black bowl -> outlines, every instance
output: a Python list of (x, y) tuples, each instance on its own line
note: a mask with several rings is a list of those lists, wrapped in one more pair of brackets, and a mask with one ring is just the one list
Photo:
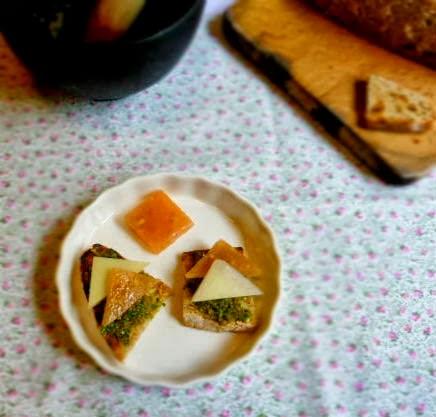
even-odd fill
[[(8, 42), (17, 55), (33, 73), (40, 84), (61, 89), (73, 95), (100, 100), (118, 99), (138, 92), (154, 84), (167, 74), (177, 63), (189, 45), (196, 30), (205, 4), (205, 0), (168, 0), (166, 6), (163, 0), (149, 1), (145, 4), (155, 5), (153, 9), (146, 6), (127, 35), (115, 42), (88, 43), (79, 40), (77, 34), (83, 32), (83, 23), (78, 16), (87, 14), (81, 8), (81, 13), (75, 15), (73, 9), (65, 14), (64, 25), (74, 30), (65, 31), (68, 35), (58, 34), (54, 35), (48, 24), (54, 12), (53, 8), (35, 10), (35, 5), (29, 8), (29, 3), (44, 3), (26, 1), (18, 7), (10, 8), (2, 13), (5, 18), (1, 22), (1, 28)], [(75, 7), (82, 2), (76, 0)]]

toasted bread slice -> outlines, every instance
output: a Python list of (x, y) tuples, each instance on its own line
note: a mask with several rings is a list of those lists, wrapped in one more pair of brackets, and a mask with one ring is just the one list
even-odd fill
[[(183, 291), (182, 306), (182, 314), (183, 322), (186, 326), (208, 331), (221, 332), (244, 332), (252, 330), (257, 324), (256, 307), (254, 297), (241, 297), (233, 299), (208, 301), (197, 303), (192, 302), (192, 298), (203, 277), (187, 278), (186, 275), (198, 262), (206, 256), (209, 250), (197, 250), (183, 253), (181, 259), (185, 283)], [(226, 308), (228, 304), (237, 309), (245, 319), (243, 320), (226, 319), (225, 315), (220, 317), (219, 310), (221, 306)], [(236, 248), (238, 252), (242, 253), (242, 248)], [(224, 307), (223, 303), (227, 304)]]
[(143, 331), (164, 304), (166, 300), (171, 294), (171, 289), (161, 281), (145, 273), (136, 273), (117, 269), (113, 269), (109, 274), (108, 281), (108, 294), (102, 323), (101, 332), (119, 360), (123, 360), (135, 344)]
[(422, 94), (402, 86), (392, 81), (377, 75), (372, 75), (369, 79), (367, 86), (367, 101), (365, 113), (366, 124), (368, 128), (398, 132), (422, 132), (431, 128), (434, 118), (434, 112), (430, 100)]

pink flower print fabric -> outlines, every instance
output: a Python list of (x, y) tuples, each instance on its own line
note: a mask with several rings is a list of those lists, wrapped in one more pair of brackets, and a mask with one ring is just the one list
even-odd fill
[[(392, 188), (380, 183), (306, 118), (299, 108), (287, 101), (250, 66), (231, 53), (209, 27), (207, 18), (182, 62), (166, 79), (144, 92), (120, 101), (91, 103), (53, 95), (41, 95), (29, 75), (0, 37), (0, 302), (2, 317), (0, 344), (0, 415), (11, 417), (37, 416), (162, 417), (332, 417), (434, 417), (436, 413), (436, 343), (434, 326), (436, 309), (435, 236), (435, 174), (405, 188)], [(217, 379), (179, 389), (134, 385), (102, 371), (76, 346), (59, 312), (58, 295), (53, 281), (61, 243), (78, 213), (104, 190), (134, 176), (167, 171), (198, 174), (225, 183), (255, 203), (275, 231), (283, 254), (283, 296), (273, 329), (253, 355)]]

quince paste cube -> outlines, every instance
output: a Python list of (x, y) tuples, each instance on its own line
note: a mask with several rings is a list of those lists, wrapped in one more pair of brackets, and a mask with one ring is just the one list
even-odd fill
[(246, 277), (258, 277), (262, 272), (256, 264), (242, 253), (223, 240), (218, 240), (213, 246), (185, 275), (187, 279), (204, 277), (207, 273), (215, 260), (220, 259), (226, 262), (237, 270)]
[(125, 215), (125, 221), (130, 229), (150, 252), (157, 254), (165, 249), (193, 226), (193, 222), (181, 208), (177, 206), (165, 192), (161, 190), (156, 190), (146, 195), (142, 202)]

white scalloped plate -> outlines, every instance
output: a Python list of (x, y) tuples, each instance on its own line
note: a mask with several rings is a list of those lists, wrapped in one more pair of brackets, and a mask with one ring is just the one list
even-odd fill
[[(214, 377), (250, 353), (271, 326), (275, 307), (279, 298), (281, 269), (278, 249), (272, 232), (253, 205), (226, 187), (199, 177), (183, 176), (172, 174), (160, 174), (152, 176), (137, 177), (104, 192), (79, 215), (63, 244), (56, 278), (60, 296), (61, 311), (78, 345), (93, 358), (98, 365), (109, 372), (141, 384), (150, 384), (178, 386)], [(207, 332), (182, 326), (180, 319), (180, 300), (181, 282), (178, 256), (184, 251), (208, 248), (218, 239), (224, 239), (233, 245), (243, 245), (249, 256), (255, 259), (264, 272), (257, 283), (264, 291), (260, 313), (260, 323), (254, 332), (240, 334)], [(175, 294), (149, 325), (123, 363), (116, 360), (99, 333), (92, 313), (88, 308), (81, 286), (78, 270), (78, 261), (82, 253), (94, 243), (100, 243), (116, 250), (129, 259), (150, 261), (146, 271), (166, 282), (174, 289)], [(191, 218), (196, 225), (159, 255), (153, 255), (145, 250), (125, 229), (121, 221), (123, 214), (137, 204), (143, 196), (154, 189), (164, 189)]]

